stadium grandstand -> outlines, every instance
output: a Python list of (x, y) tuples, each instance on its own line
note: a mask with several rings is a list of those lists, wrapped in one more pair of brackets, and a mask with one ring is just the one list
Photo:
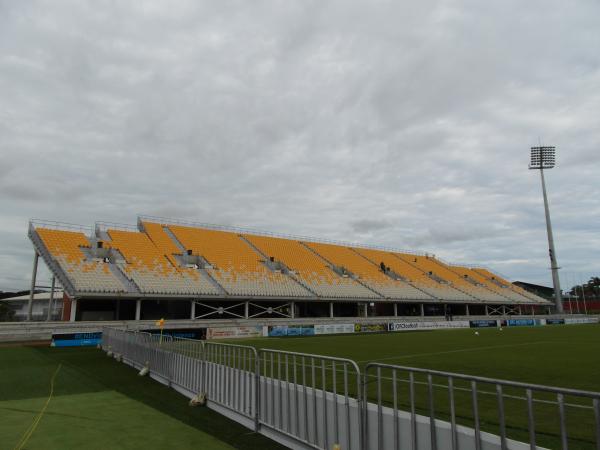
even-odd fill
[(459, 315), (499, 313), (508, 314), (543, 312), (550, 305), (548, 301), (517, 286), (486, 268), (461, 266), (444, 262), (432, 254), (299, 237), (146, 216), (139, 216), (136, 226), (98, 222), (91, 228), (49, 221), (31, 220), (28, 233), (35, 250), (35, 267), (40, 256), (63, 289), (63, 320), (93, 320), (111, 310), (113, 319), (153, 319), (159, 317), (180, 318), (317, 317), (385, 315)]

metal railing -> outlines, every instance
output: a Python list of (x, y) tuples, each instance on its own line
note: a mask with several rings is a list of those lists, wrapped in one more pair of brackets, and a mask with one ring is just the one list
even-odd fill
[(360, 407), (360, 369), (354, 361), (348, 359), (261, 348), (259, 352), (261, 368), (262, 391), (260, 400), (261, 406), (261, 424), (277, 430), (315, 448), (330, 449), (336, 444), (341, 445), (343, 449), (359, 448), (362, 430)]
[[(418, 368), (377, 363), (368, 363), (364, 369), (363, 397), (365, 401), (364, 417), (366, 434), (364, 447), (381, 449), (420, 448), (418, 440), (424, 436), (417, 428), (425, 425), (428, 429), (428, 439), (432, 450), (439, 448), (441, 442), (450, 441), (452, 450), (462, 449), (464, 445), (459, 445), (459, 433), (466, 425), (473, 430), (471, 448), (478, 450), (483, 449), (483, 438), (493, 433), (499, 437), (498, 448), (505, 450), (511, 448), (510, 439), (527, 442), (532, 450), (544, 445), (567, 450), (571, 441), (573, 448), (600, 448), (600, 393), (503, 380)], [(369, 426), (370, 416), (365, 408), (370, 398), (374, 398), (377, 410), (375, 427)], [(440, 418), (448, 421), (450, 425), (446, 435), (442, 437), (439, 424)], [(391, 425), (382, 418), (386, 408), (390, 409), (393, 416)], [(408, 424), (408, 436), (401, 436), (400, 427), (403, 420)], [(399, 417), (401, 410), (408, 413), (403, 419)], [(569, 424), (574, 434), (569, 437)], [(419, 423), (419, 416), (427, 419)], [(370, 433), (375, 430), (376, 440)], [(492, 387), (487, 390), (481, 386)], [(571, 418), (566, 414), (569, 409)], [(369, 446), (369, 442), (377, 444)]]
[(258, 355), (255, 347), (230, 344), (204, 342), (204, 361), (205, 365), (204, 380), (204, 391), (208, 398), (231, 410), (243, 415), (253, 420), (257, 430), (259, 417), (258, 410), (259, 405), (258, 398)]
[(104, 327), (102, 347), (137, 368), (147, 368), (152, 376), (171, 386), (184, 389), (188, 396), (204, 395), (210, 406), (253, 429), (286, 444), (302, 448), (331, 449), (336, 445), (345, 450), (403, 449), (420, 450), (461, 450), (570, 448), (600, 450), (600, 393), (380, 363), (367, 363), (362, 371), (356, 362), (348, 359), (222, 343), (217, 343)]
[(38, 227), (43, 228), (59, 230), (72, 231), (82, 232), (87, 236), (91, 236), (93, 232), (93, 227), (83, 225), (64, 222), (42, 219), (31, 218), (29, 222), (29, 227), (34, 229)]

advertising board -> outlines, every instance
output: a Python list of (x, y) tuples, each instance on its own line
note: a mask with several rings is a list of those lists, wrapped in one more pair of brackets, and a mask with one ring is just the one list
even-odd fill
[[(206, 328), (180, 329), (169, 329), (165, 328), (163, 331), (163, 335), (168, 335), (174, 337), (191, 339), (198, 340), (206, 339)], [(153, 334), (160, 334), (160, 330), (154, 329), (147, 330), (141, 330)]]
[(497, 321), (495, 320), (470, 320), (469, 323), (471, 328), (477, 328), (496, 327), (497, 325)]
[(594, 317), (578, 317), (576, 318), (565, 318), (565, 324), (579, 324), (594, 323), (598, 323), (599, 319), (600, 318)]
[(404, 322), (388, 323), (388, 330), (393, 332), (398, 331), (423, 330), (428, 329), (441, 329), (464, 328), (469, 328), (470, 325), (468, 321), (417, 321), (413, 322)]
[(208, 327), (206, 333), (206, 339), (217, 339), (240, 338), (248, 338), (263, 337), (263, 326), (238, 326), (236, 327)]
[(378, 323), (376, 324), (355, 324), (354, 327), (354, 332), (361, 332), (361, 333), (365, 332), (369, 333), (370, 332), (387, 332), (388, 330), (388, 324), (386, 323)]
[(355, 329), (354, 324), (339, 324), (324, 324), (314, 325), (314, 329), (315, 335), (334, 334), (341, 334), (354, 333)]
[(540, 321), (539, 320), (531, 319), (510, 319), (503, 321), (503, 325), (504, 325), (512, 327), (517, 326), (533, 326), (540, 325)]
[(95, 346), (101, 343), (102, 332), (92, 332), (90, 333), (80, 333), (58, 334), (53, 334), (51, 344), (52, 347), (60, 347), (83, 346)]
[(297, 325), (289, 326), (286, 325), (282, 326), (268, 326), (268, 337), (294, 336), (310, 336), (315, 334), (315, 330), (313, 325)]
[(558, 319), (545, 319), (545, 324), (548, 325), (552, 325), (565, 324), (565, 319), (561, 318), (556, 318)]

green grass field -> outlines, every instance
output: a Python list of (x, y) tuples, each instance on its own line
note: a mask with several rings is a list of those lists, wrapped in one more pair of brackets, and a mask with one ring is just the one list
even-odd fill
[[(72, 348), (10, 347), (0, 349), (0, 449), (16, 449), (48, 399), (51, 378), (60, 365), (55, 381), (54, 394), (43, 416), (23, 448), (29, 449), (112, 448), (133, 449), (143, 448), (268, 449), (279, 446), (205, 408), (191, 408), (184, 397), (151, 379), (138, 377), (135, 370), (110, 358), (96, 348)], [(364, 367), (367, 360), (595, 391), (600, 391), (600, 325), (572, 325), (530, 328), (480, 329), (477, 337), (471, 329), (332, 336), (273, 338), (227, 341), (260, 347), (351, 358)], [(567, 408), (572, 449), (593, 448), (593, 415), (589, 409), (581, 408), (579, 400), (567, 398), (567, 402), (577, 405)], [(536, 404), (536, 419), (540, 436), (538, 444), (557, 449), (558, 423), (553, 419), (556, 404)], [(524, 400), (506, 398), (509, 437), (526, 440)], [(481, 386), (481, 391), (489, 391), (491, 395), (479, 394), (479, 404), (483, 429), (497, 433), (496, 400), (492, 387)], [(471, 400), (465, 386), (457, 383), (456, 401), (459, 422), (469, 425)], [(444, 417), (447, 407), (446, 379), (435, 379), (436, 410)], [(426, 414), (427, 394), (423, 384), (417, 386), (418, 411)], [(407, 408), (407, 384), (399, 383), (398, 404)], [(389, 382), (383, 386), (384, 401), (392, 402)], [(370, 399), (374, 398), (374, 385), (369, 385)], [(523, 394), (506, 390), (506, 394), (518, 396)], [(538, 400), (553, 400), (538, 395)]]
[(30, 450), (99, 449), (188, 449), (192, 448), (213, 449), (277, 449), (282, 447), (206, 408), (193, 408), (188, 406), (187, 399), (170, 389), (148, 378), (139, 378), (135, 370), (110, 358), (96, 348), (0, 347), (0, 449), (18, 449), (23, 438), (48, 399), (51, 379), (60, 364), (55, 380), (54, 394), (35, 430), (22, 448)]

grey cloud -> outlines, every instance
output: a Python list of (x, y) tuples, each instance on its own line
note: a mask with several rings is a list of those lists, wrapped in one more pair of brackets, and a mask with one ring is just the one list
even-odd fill
[(361, 219), (363, 220), (358, 220), (351, 223), (351, 226), (353, 230), (359, 233), (363, 233), (381, 230), (390, 227), (390, 225), (387, 221), (383, 220), (369, 219)]
[[(251, 4), (242, 2), (103, 3), (83, 2), (62, 5), (47, 1), (1, 3), (0, 26), (0, 248), (26, 249), (0, 259), (0, 273), (28, 276), (26, 221), (33, 216), (86, 224), (99, 220), (134, 223), (136, 213), (143, 213), (429, 251), (450, 260), (494, 265), (510, 276), (549, 283), (539, 174), (527, 171), (528, 147), (537, 143), (538, 136), (559, 148), (559, 166), (547, 174), (560, 264), (567, 270), (600, 270), (597, 260), (600, 212), (596, 154), (600, 144), (597, 118), (600, 114), (598, 5), (592, 2), (508, 2), (484, 5), (476, 1), (365, 4), (351, 1), (279, 3), (267, 0)], [(542, 26), (553, 33), (533, 33)]]

